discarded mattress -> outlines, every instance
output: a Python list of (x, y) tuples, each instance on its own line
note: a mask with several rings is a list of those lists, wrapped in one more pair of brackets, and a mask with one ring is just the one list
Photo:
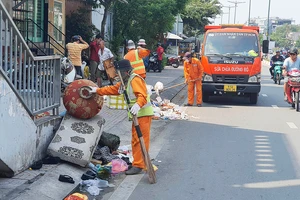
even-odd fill
[(61, 125), (50, 144), (48, 148), (48, 153), (49, 155), (58, 157), (66, 161), (79, 165), (83, 167), (87, 166), (92, 158), (97, 145), (100, 139), (105, 121), (100, 115), (97, 115), (92, 118), (87, 120), (75, 118), (68, 114), (66, 114), (63, 119)]

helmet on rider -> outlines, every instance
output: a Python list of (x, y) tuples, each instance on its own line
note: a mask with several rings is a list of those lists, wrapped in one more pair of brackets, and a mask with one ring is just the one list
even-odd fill
[(290, 51), (290, 54), (294, 54), (298, 55), (298, 49), (294, 48)]

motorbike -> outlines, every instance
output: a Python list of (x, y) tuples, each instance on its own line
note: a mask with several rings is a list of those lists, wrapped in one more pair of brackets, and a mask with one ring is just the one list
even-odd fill
[(149, 59), (148, 68), (147, 66), (146, 70), (148, 73), (151, 69), (152, 70), (155, 72), (158, 70), (159, 72), (158, 57), (158, 56), (156, 52), (152, 52), (154, 53), (151, 53), (151, 55)]
[(274, 63), (274, 75), (273, 77), (274, 83), (280, 85), (280, 83), (283, 78), (282, 73), (282, 69), (283, 63), (284, 62), (278, 61)]
[(292, 107), (296, 109), (297, 113), (299, 110), (299, 101), (300, 83), (300, 70), (296, 69), (292, 69), (289, 73), (288, 71), (288, 83), (287, 81), (288, 87), (288, 91), (286, 95), (287, 95), (288, 102), (292, 104)]
[(167, 65), (170, 66), (175, 67), (173, 68), (178, 68), (180, 63), (180, 56), (170, 55), (168, 56), (167, 57)]
[(67, 86), (75, 80), (76, 76), (76, 72), (75, 67), (74, 67), (69, 59), (65, 57), (61, 58), (61, 91), (63, 92)]

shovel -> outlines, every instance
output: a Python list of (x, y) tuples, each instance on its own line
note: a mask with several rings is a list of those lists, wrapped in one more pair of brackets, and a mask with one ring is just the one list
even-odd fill
[[(147, 167), (147, 170), (149, 181), (152, 184), (156, 183), (156, 175), (153, 166), (151, 162), (150, 157), (146, 149), (145, 143), (143, 137), (138, 121), (137, 116), (135, 115), (133, 115), (133, 121), (139, 140), (140, 144), (144, 162), (146, 167)], [(129, 108), (130, 102), (126, 89), (125, 91), (124, 89), (124, 98), (127, 105), (127, 109), (129, 113), (130, 111), (130, 106)], [(121, 74), (119, 70), (117, 70), (121, 83), (122, 87), (125, 88), (124, 82), (122, 78)]]

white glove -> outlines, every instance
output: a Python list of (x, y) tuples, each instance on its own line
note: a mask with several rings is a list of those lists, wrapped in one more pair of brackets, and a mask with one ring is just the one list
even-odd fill
[(91, 89), (90, 93), (96, 93), (98, 88), (99, 87), (95, 87), (89, 86), (90, 90)]
[(118, 93), (121, 94), (125, 93), (124, 92), (124, 89), (122, 85), (121, 84), (118, 90)]
[(136, 103), (131, 107), (130, 113), (131, 111), (131, 114), (136, 115), (137, 115), (138, 111), (140, 110), (140, 106)]

